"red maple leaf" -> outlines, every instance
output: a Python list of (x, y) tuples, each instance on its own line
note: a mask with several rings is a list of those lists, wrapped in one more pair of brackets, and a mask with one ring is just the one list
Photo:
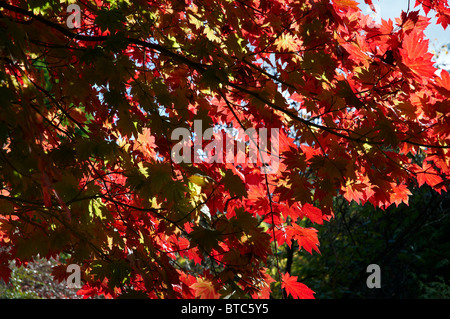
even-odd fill
[(422, 34), (415, 30), (414, 30), (406, 35), (403, 40), (402, 46), (399, 50), (401, 54), (403, 63), (410, 69), (415, 77), (422, 80), (425, 78), (434, 76), (436, 69), (433, 65), (432, 59), (434, 55), (428, 52), (428, 44), (429, 40), (423, 38), (423, 34)]
[(11, 269), (7, 266), (9, 265), (2, 265), (4, 264), (0, 265), (0, 279), (1, 279), (8, 284), (9, 280), (11, 273)]
[(292, 296), (295, 299), (315, 299), (314, 296), (314, 291), (309, 288), (304, 284), (297, 281), (298, 276), (292, 276), (288, 273), (286, 273), (282, 275), (282, 288), (285, 289), (287, 294)]
[(422, 1), (416, 0), (415, 7), (416, 7), (420, 4), (421, 4), (426, 15), (428, 13), (432, 7), (432, 0), (420, 0)]
[(437, 18), (438, 16), (437, 23), (441, 24), (444, 29), (448, 28), (447, 27), (450, 23), (450, 14), (439, 14), (438, 13)]
[(450, 74), (448, 71), (444, 70), (442, 70), (440, 75), (441, 76), (436, 78), (436, 82), (438, 86), (438, 88), (437, 89), (441, 91), (445, 94), (446, 92), (450, 92)]
[(427, 184), (433, 187), (434, 186), (442, 182), (442, 179), (438, 174), (437, 172), (429, 163), (425, 162), (423, 164), (423, 170), (417, 172), (417, 181), (420, 188), (423, 184)]
[(314, 223), (321, 224), (323, 224), (323, 218), (322, 211), (318, 208), (308, 203), (305, 203), (302, 207), (301, 209), (304, 215), (308, 218)]

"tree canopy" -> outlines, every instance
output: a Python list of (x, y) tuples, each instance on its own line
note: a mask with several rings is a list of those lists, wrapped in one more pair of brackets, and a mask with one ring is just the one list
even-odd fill
[[(281, 267), (278, 253), (284, 246), (311, 254), (320, 253), (319, 236), (313, 225), (321, 225), (334, 217), (333, 200), (339, 195), (349, 202), (369, 204), (382, 209), (408, 203), (411, 187), (427, 185), (439, 192), (447, 191), (450, 160), (450, 73), (436, 69), (424, 32), (431, 19), (418, 13), (421, 8), (445, 28), (450, 22), (450, 8), (447, 1), (418, 0), (396, 19), (376, 23), (351, 0), (225, 0), (105, 1), (99, 0), (73, 1), (0, 1), (0, 143), (0, 279), (9, 280), (8, 262), (25, 263), (37, 255), (48, 258), (67, 253), (66, 263), (80, 265), (83, 285), (79, 293), (87, 297), (101, 294), (114, 298), (136, 293), (151, 298), (269, 298), (275, 289), (284, 289), (283, 297), (314, 298), (314, 291)], [(55, 279), (67, 278), (66, 265), (54, 268)]]

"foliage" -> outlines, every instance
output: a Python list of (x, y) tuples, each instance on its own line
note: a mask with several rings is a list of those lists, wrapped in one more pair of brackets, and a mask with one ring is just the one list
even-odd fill
[(7, 286), (2, 280), (0, 283), (0, 299), (36, 299), (37, 295), (34, 291), (28, 290), (22, 291), (24, 290), (20, 289), (22, 281), (21, 274), (16, 275), (14, 271)]
[(425, 284), (422, 283), (421, 286), (422, 293), (421, 296), (422, 298), (431, 299), (450, 299), (450, 285), (440, 278), (436, 278), (440, 281), (435, 281)]
[(15, 266), (13, 262), (10, 264), (11, 272), (11, 276), (8, 284), (7, 284), (0, 280), (0, 299), (54, 299), (79, 298), (76, 294), (76, 289), (71, 289), (67, 287), (65, 282), (61, 283), (56, 283), (51, 274), (52, 270), (52, 267), (59, 263), (55, 260), (48, 260), (40, 258), (36, 258), (36, 260), (27, 264), (25, 268), (23, 265), (19, 267)]
[[(0, 1), (0, 140), (3, 146), (0, 155), (0, 277), (7, 281), (10, 277), (9, 260), (20, 266), (38, 255), (47, 258), (68, 254), (66, 264), (80, 264), (84, 286), (78, 293), (84, 296), (122, 297), (139, 293), (151, 298), (266, 298), (279, 294), (285, 297), (313, 297), (312, 290), (298, 280), (298, 276), (282, 270), (279, 253), (287, 249), (313, 254), (320, 253), (317, 227), (332, 218), (336, 197), (385, 209), (409, 203), (410, 187), (428, 185), (441, 194), (448, 189), (450, 74), (443, 70), (438, 76), (423, 31), (430, 22), (416, 11), (403, 12), (399, 19), (375, 23), (350, 0), (291, 0), (217, 1), (208, 0), (122, 1), (95, 0), (80, 2), (81, 24), (69, 29), (67, 1)], [(215, 140), (193, 139), (213, 127), (216, 133), (241, 141), (249, 152), (256, 146), (255, 156), (241, 160)], [(415, 5), (435, 14), (444, 29), (450, 21), (448, 1), (421, 1)], [(241, 133), (250, 129), (273, 133), (267, 146)], [(68, 275), (63, 265), (52, 270), (56, 279), (64, 280)], [(175, 152), (181, 146), (188, 161), (178, 161)], [(188, 133), (182, 141), (173, 137), (175, 130)], [(201, 160), (198, 150), (206, 151), (206, 160)]]

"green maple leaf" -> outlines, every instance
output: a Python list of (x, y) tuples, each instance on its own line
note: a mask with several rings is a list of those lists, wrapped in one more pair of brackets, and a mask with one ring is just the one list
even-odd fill
[(258, 224), (259, 223), (257, 219), (252, 216), (252, 214), (246, 211), (242, 208), (235, 210), (235, 215), (230, 221), (233, 225), (239, 229), (244, 230), (249, 230), (255, 228)]
[(220, 236), (221, 236), (220, 232), (216, 230), (212, 230), (205, 228), (201, 226), (196, 226), (190, 234), (191, 240), (191, 244), (198, 247), (200, 249), (205, 251), (209, 253), (213, 249), (218, 248), (219, 240)]
[(222, 181), (225, 187), (230, 193), (230, 195), (234, 197), (235, 196), (241, 198), (239, 197), (247, 196), (247, 191), (245, 185), (240, 177), (236, 175), (229, 169), (227, 169), (223, 178)]
[(112, 33), (117, 30), (123, 28), (123, 23), (127, 21), (121, 10), (117, 9), (111, 9), (109, 10), (103, 9), (98, 11), (97, 12), (97, 17), (95, 18), (95, 22), (101, 29), (103, 33), (108, 30)]

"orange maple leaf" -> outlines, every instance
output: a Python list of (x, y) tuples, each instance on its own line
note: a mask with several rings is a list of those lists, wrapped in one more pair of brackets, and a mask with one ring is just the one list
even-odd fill
[(408, 195), (412, 195), (412, 194), (409, 190), (406, 185), (402, 184), (400, 185), (394, 185), (392, 188), (393, 191), (390, 195), (390, 201), (391, 203), (395, 203), (396, 205), (397, 206), (403, 202), (407, 205), (408, 205), (408, 201), (409, 199)]
[(359, 11), (358, 2), (351, 0), (334, 0), (333, 2), (336, 7), (343, 10), (348, 10), (348, 8), (350, 8)]
[(219, 299), (221, 295), (216, 290), (212, 283), (210, 281), (199, 278), (196, 283), (192, 284), (190, 287), (194, 290), (196, 299), (197, 298), (204, 299)]
[(313, 228), (308, 228), (302, 227), (295, 223), (290, 226), (286, 226), (285, 231), (281, 231), (278, 233), (277, 240), (280, 245), (286, 242), (290, 247), (292, 238), (298, 242), (299, 248), (303, 248), (311, 254), (313, 249), (320, 254), (319, 247), (318, 249), (319, 242), (317, 234), (317, 230)]

